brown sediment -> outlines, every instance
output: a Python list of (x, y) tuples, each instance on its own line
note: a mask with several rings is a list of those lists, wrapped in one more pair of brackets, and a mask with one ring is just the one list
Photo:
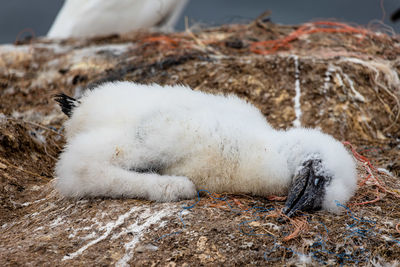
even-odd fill
[[(0, 46), (0, 265), (107, 265), (116, 263), (138, 265), (264, 265), (270, 263), (281, 265), (300, 264), (349, 264), (396, 263), (400, 254), (399, 220), (400, 216), (400, 156), (400, 101), (400, 38), (339, 23), (284, 26), (259, 21), (245, 25), (228, 25), (199, 31), (168, 34), (141, 32), (84, 39), (57, 40), (35, 39), (12, 46)], [(201, 193), (200, 201), (190, 208), (181, 208), (195, 204), (195, 200), (163, 204), (131, 199), (92, 199), (80, 200), (64, 199), (52, 188), (54, 164), (64, 144), (62, 124), (66, 118), (51, 98), (59, 92), (77, 96), (87, 87), (103, 81), (126, 80), (142, 83), (185, 84), (196, 90), (225, 94), (235, 94), (255, 104), (274, 127), (282, 129), (291, 127), (296, 119), (294, 104), (296, 78), (299, 82), (301, 114), (298, 118), (303, 126), (320, 128), (345, 143), (353, 153), (358, 163), (359, 188), (340, 216), (321, 211), (289, 220), (279, 213), (285, 199), (266, 199), (255, 196)], [(298, 78), (295, 74), (294, 58), (298, 60)]]

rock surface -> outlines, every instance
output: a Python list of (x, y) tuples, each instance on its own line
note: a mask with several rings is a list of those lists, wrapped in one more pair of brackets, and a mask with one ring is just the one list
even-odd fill
[[(334, 32), (325, 30), (301, 31), (303, 26), (282, 26), (257, 21), (247, 25), (230, 25), (198, 31), (165, 35), (144, 32), (87, 39), (57, 41), (40, 39), (0, 46), (0, 260), (1, 266), (115, 265), (119, 266), (142, 265), (196, 266), (201, 265), (264, 265), (270, 263), (281, 265), (359, 264), (363, 265), (396, 263), (400, 252), (400, 181), (400, 160), (398, 156), (400, 145), (399, 101), (400, 93), (400, 44), (398, 36), (389, 36), (354, 28)], [(366, 158), (359, 158), (360, 187), (343, 214), (338, 216), (322, 212), (301, 216), (295, 220), (285, 221), (279, 211), (284, 202), (251, 196), (202, 193), (199, 203), (194, 200), (172, 203), (159, 203), (130, 199), (64, 199), (53, 188), (53, 167), (64, 143), (62, 125), (65, 117), (52, 99), (53, 94), (62, 92), (78, 97), (86, 87), (108, 80), (129, 80), (142, 83), (187, 84), (194, 89), (218, 93), (234, 93), (255, 104), (276, 128), (287, 128), (297, 124), (320, 128), (343, 141), (350, 141)], [(319, 29), (317, 23), (309, 29)]]

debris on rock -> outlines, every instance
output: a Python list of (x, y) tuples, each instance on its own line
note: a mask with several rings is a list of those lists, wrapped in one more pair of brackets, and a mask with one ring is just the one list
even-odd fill
[[(316, 22), (295, 26), (284, 26), (258, 20), (253, 23), (242, 25), (229, 25), (179, 33), (134, 32), (129, 34), (65, 40), (34, 39), (0, 46), (0, 260), (1, 266), (22, 265), (154, 265), (264, 265), (268, 264), (341, 265), (374, 265), (397, 264), (400, 253), (400, 79), (400, 40), (398, 35), (390, 35), (337, 22)], [(64, 144), (62, 123), (66, 118), (53, 100), (54, 95), (62, 92), (78, 98), (84, 91), (98, 83), (112, 80), (128, 80), (140, 83), (185, 84), (196, 90), (222, 94), (235, 94), (255, 104), (274, 127), (284, 129), (294, 126), (317, 127), (343, 141), (358, 161), (359, 189), (341, 215), (319, 212), (288, 220), (279, 212), (283, 205), (280, 199), (242, 195), (203, 193), (198, 201), (191, 200), (174, 203), (160, 203), (131, 199), (64, 199), (53, 189), (54, 165)]]

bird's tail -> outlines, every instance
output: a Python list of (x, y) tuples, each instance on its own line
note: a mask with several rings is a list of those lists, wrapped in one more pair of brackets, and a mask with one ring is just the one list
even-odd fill
[(64, 113), (69, 117), (71, 117), (73, 109), (78, 106), (80, 102), (77, 100), (71, 97), (64, 94), (65, 93), (61, 93), (54, 96), (55, 101), (58, 102), (63, 112)]

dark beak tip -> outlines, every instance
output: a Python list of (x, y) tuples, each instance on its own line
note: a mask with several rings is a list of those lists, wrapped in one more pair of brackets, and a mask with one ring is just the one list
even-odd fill
[(295, 212), (295, 211), (292, 210), (289, 205), (287, 205), (283, 208), (282, 209), (282, 213), (286, 216), (290, 218), (291, 217), (292, 217)]
[(285, 215), (287, 215), (288, 211), (288, 209), (289, 208), (285, 207), (280, 211)]
[(295, 211), (289, 210), (285, 211), (282, 212), (286, 215), (286, 216), (290, 218), (293, 217), (294, 213), (295, 215)]

